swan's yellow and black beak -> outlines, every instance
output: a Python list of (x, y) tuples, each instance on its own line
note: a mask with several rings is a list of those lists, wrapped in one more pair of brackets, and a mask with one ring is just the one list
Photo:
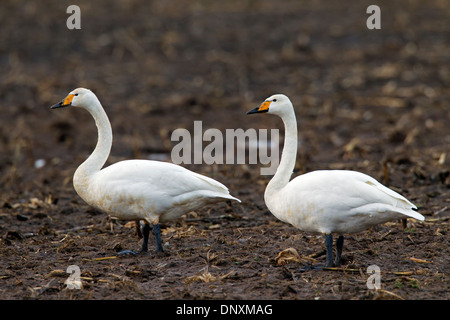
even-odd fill
[(260, 105), (260, 106), (253, 109), (247, 112), (247, 114), (262, 113), (268, 112), (269, 108), (270, 105), (272, 101), (265, 101), (265, 102)]
[(73, 94), (69, 94), (65, 99), (58, 103), (52, 106), (51, 105), (51, 109), (61, 108), (70, 106), (75, 95)]

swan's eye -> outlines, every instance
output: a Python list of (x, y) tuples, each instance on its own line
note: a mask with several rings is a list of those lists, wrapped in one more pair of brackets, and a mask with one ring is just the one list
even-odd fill
[(76, 93), (75, 96), (78, 96), (80, 94)]
[(276, 102), (277, 100), (278, 99), (273, 99), (272, 102)]

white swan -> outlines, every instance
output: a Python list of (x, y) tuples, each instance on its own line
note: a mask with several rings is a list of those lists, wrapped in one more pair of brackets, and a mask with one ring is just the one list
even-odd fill
[(292, 225), (303, 231), (321, 233), (325, 235), (325, 241), (327, 252), (325, 267), (333, 266), (332, 243), (332, 233), (338, 234), (335, 265), (340, 266), (344, 238), (342, 234), (360, 232), (372, 226), (392, 220), (409, 217), (423, 221), (424, 217), (413, 209), (417, 209), (415, 205), (399, 194), (381, 184), (373, 178), (360, 172), (344, 170), (320, 170), (301, 175), (289, 181), (295, 166), (297, 151), (297, 124), (293, 105), (286, 95), (277, 94), (268, 98), (260, 106), (251, 110), (246, 114), (261, 113), (267, 113), (277, 115), (283, 120), (285, 127), (285, 140), (280, 163), (278, 169), (266, 188), (264, 196), (265, 202), (270, 211), (279, 219)]
[[(171, 163), (147, 160), (129, 160), (119, 162), (102, 169), (109, 155), (112, 144), (112, 129), (107, 115), (95, 94), (90, 90), (83, 88), (78, 88), (69, 93), (65, 99), (50, 108), (75, 107), (81, 107), (87, 110), (94, 118), (98, 131), (98, 141), (94, 151), (77, 169), (73, 178), (74, 187), (79, 196), (90, 205), (120, 219), (129, 220), (144, 221), (142, 248), (139, 252), (146, 252), (148, 248), (148, 237), (151, 224), (156, 240), (156, 251), (163, 251), (161, 243), (159, 222), (166, 222), (205, 205), (226, 200), (240, 200), (230, 195), (227, 188), (222, 184), (212, 179)], [(135, 253), (126, 249), (123, 253)]]

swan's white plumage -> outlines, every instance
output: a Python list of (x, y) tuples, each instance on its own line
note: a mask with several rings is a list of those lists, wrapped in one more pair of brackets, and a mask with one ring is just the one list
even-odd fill
[(86, 202), (120, 219), (129, 220), (143, 219), (150, 223), (165, 222), (181, 216), (185, 213), (211, 203), (227, 199), (240, 201), (229, 194), (227, 187), (217, 181), (174, 164), (163, 162), (147, 160), (126, 160), (111, 165), (99, 171), (92, 177), (87, 185), (76, 183), (76, 190)]
[(87, 89), (79, 88), (73, 91), (61, 102), (51, 108), (71, 106), (84, 108), (93, 116), (98, 130), (98, 141), (95, 149), (88, 159), (79, 166), (74, 175), (73, 183), (78, 195), (89, 204), (117, 218), (127, 220), (143, 220), (155, 226), (161, 221), (166, 222), (205, 205), (225, 200), (240, 200), (230, 195), (227, 188), (222, 184), (212, 179), (171, 163), (147, 160), (127, 160), (116, 163), (102, 169), (109, 155), (112, 143), (112, 129), (108, 118), (96, 95)]
[(400, 219), (403, 215), (422, 220), (422, 216), (411, 209), (416, 207), (404, 197), (384, 186), (371, 177), (360, 172), (341, 170), (318, 170), (298, 176), (291, 181), (271, 198), (266, 200), (268, 207), (279, 219), (292, 224), (302, 230), (327, 234), (334, 232), (339, 234), (360, 232), (373, 225), (396, 219)]

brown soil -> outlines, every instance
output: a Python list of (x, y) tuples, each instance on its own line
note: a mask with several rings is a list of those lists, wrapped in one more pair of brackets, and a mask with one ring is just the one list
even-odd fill
[[(368, 1), (349, 2), (323, 1), (77, 1), (82, 13), (81, 30), (66, 29), (66, 3), (50, 1), (2, 1), (0, 13), (0, 109), (0, 299), (448, 299), (450, 175), (449, 167), (450, 69), (450, 12), (446, 1), (398, 1), (381, 4), (382, 30), (367, 30), (366, 25)], [(133, 257), (115, 257), (117, 250), (140, 247), (133, 224), (117, 221), (83, 203), (72, 187), (73, 170), (91, 153), (97, 138), (95, 125), (87, 112), (80, 110), (49, 110), (51, 105), (60, 101), (70, 90), (80, 86), (92, 89), (103, 104), (112, 122), (114, 143), (108, 164), (131, 158), (170, 160), (172, 130), (181, 127), (192, 132), (194, 120), (203, 120), (203, 130), (210, 128), (282, 128), (278, 118), (266, 116), (246, 116), (246, 112), (274, 93), (286, 93), (294, 103), (299, 123), (300, 150), (294, 175), (318, 169), (350, 169), (367, 173), (411, 199), (426, 218), (426, 222), (407, 221), (406, 229), (400, 222), (388, 223), (359, 234), (346, 236), (343, 269), (299, 272), (301, 265), (325, 262), (323, 237), (302, 232), (272, 217), (264, 204), (263, 192), (270, 177), (259, 175), (261, 165), (185, 165), (225, 184), (243, 203), (222, 203), (193, 212), (177, 222), (162, 226), (165, 253)], [(70, 290), (65, 283), (69, 265), (79, 266), (83, 288)], [(370, 264), (381, 268), (381, 291), (369, 290), (366, 285)], [(301, 258), (279, 263), (278, 254), (287, 248), (295, 248)]]

